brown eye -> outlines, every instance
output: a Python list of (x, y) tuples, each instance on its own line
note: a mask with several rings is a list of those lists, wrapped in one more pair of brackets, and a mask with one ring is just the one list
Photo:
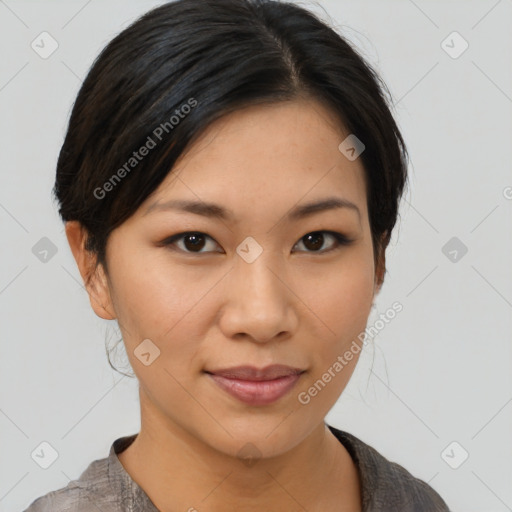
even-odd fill
[[(328, 231), (316, 231), (304, 235), (297, 244), (298, 245), (302, 243), (306, 249), (306, 252), (317, 252), (322, 253), (331, 251), (345, 245), (348, 245), (352, 242), (346, 236), (340, 233)], [(323, 246), (326, 240), (328, 241), (329, 239), (334, 240), (334, 245), (332, 242), (327, 249), (322, 249)]]
[[(205, 233), (197, 232), (186, 232), (174, 235), (162, 241), (159, 245), (168, 247), (173, 250), (179, 251), (187, 254), (199, 254), (216, 252), (221, 254), (223, 249), (215, 250), (215, 246), (220, 247), (214, 239)], [(302, 244), (305, 248), (300, 252), (321, 253), (325, 253), (350, 244), (352, 241), (343, 234), (336, 232), (323, 230), (312, 232), (305, 235), (297, 242), (296, 246)], [(323, 246), (327, 243), (328, 247)]]
[(313, 233), (307, 235), (303, 238), (305, 247), (310, 250), (317, 251), (323, 246), (324, 241), (324, 237), (322, 233), (317, 232)]
[[(168, 246), (172, 249), (178, 250), (187, 253), (198, 253), (221, 252), (223, 251), (202, 250), (206, 247), (208, 249), (219, 245), (209, 236), (200, 232), (188, 232), (184, 233), (180, 233), (172, 236), (163, 241), (160, 245)], [(208, 247), (208, 242), (210, 242), (210, 247)]]
[(183, 237), (184, 245), (187, 250), (196, 251), (200, 251), (204, 247), (205, 243), (205, 237), (201, 234), (190, 234)]

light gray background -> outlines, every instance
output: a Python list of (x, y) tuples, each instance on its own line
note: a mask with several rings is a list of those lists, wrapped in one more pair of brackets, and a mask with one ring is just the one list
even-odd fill
[[(435, 487), (455, 512), (512, 511), (512, 228), (512, 137), (511, 0), (473, 1), (393, 0), (363, 1), (324, 0), (310, 6), (354, 42), (385, 79), (397, 103), (396, 115), (411, 154), (411, 187), (403, 202), (401, 217), (387, 253), (388, 274), (368, 326), (397, 299), (405, 307), (366, 348), (348, 387), (326, 420), (354, 434)], [(114, 342), (119, 333), (115, 323), (101, 320), (93, 314), (50, 196), (57, 158), (73, 100), (93, 59), (109, 40), (143, 12), (162, 2), (125, 0), (44, 1), (0, 0), (1, 65), (0, 70), (1, 174), (0, 205), (1, 240), (0, 293), (1, 335), (0, 382), (0, 511), (21, 511), (35, 498), (76, 478), (92, 460), (106, 456), (113, 439), (139, 431), (137, 383), (110, 370), (104, 350), (105, 336)], [(43, 440), (51, 444), (60, 456), (48, 469), (41, 469), (30, 456)], [(48, 31), (60, 46), (48, 59), (42, 59), (30, 46), (42, 31)], [(440, 45), (455, 30), (470, 44), (467, 50), (455, 60)], [(454, 236), (468, 247), (468, 252), (455, 263), (443, 254), (442, 247)], [(59, 251), (44, 264), (31, 250), (42, 237), (48, 237)], [(461, 460), (464, 449), (470, 456), (458, 469), (450, 468)], [(441, 454), (454, 440), (458, 445), (443, 458)], [(452, 52), (461, 47), (452, 36)]]

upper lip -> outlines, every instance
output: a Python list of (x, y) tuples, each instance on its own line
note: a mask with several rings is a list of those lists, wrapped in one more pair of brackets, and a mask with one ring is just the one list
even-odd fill
[(208, 371), (206, 372), (227, 378), (252, 381), (260, 381), (271, 380), (291, 375), (298, 375), (304, 371), (302, 369), (280, 364), (275, 364), (263, 368), (259, 368), (247, 365), (221, 369)]

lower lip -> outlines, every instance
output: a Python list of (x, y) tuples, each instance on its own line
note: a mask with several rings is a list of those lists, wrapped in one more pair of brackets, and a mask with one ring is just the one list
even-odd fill
[(288, 393), (295, 385), (300, 378), (301, 374), (295, 374), (282, 377), (277, 379), (264, 381), (251, 381), (228, 378), (213, 374), (208, 374), (217, 385), (232, 396), (245, 403), (252, 405), (265, 405), (273, 403)]

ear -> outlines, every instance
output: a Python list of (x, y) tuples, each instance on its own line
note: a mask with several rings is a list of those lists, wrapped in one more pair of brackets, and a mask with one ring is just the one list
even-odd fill
[(375, 271), (375, 285), (374, 294), (377, 295), (381, 288), (383, 283), (386, 270), (386, 265), (385, 254), (386, 248), (389, 242), (389, 237), (387, 231), (381, 236), (381, 244), (379, 250), (379, 254), (377, 259), (377, 263)]
[(72, 252), (78, 267), (87, 292), (89, 296), (91, 306), (98, 317), (108, 320), (116, 319), (107, 278), (103, 266), (99, 265), (95, 269), (96, 255), (85, 249), (85, 244), (87, 237), (87, 230), (77, 221), (68, 221), (65, 225), (66, 236)]

